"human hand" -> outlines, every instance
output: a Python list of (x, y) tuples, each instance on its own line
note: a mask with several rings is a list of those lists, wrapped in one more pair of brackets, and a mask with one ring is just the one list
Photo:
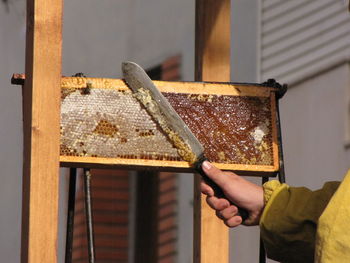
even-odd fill
[[(243, 222), (244, 225), (250, 226), (259, 224), (260, 217), (264, 208), (263, 188), (262, 187), (252, 183), (233, 173), (222, 171), (206, 160), (202, 165), (203, 170), (209, 178), (215, 182), (222, 190), (228, 200), (224, 198), (218, 198), (214, 196), (214, 190), (202, 180), (201, 185), (201, 193), (208, 195), (206, 200), (209, 206), (215, 210), (218, 217), (223, 220), (226, 225), (230, 227), (236, 227), (242, 223), (242, 218), (238, 214), (238, 210), (237, 206), (247, 210), (250, 216)], [(238, 206), (232, 205), (229, 201), (230, 201)]]

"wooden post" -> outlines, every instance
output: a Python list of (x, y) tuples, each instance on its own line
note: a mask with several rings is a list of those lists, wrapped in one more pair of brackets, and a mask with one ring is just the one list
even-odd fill
[(59, 163), (60, 111), (61, 65), (62, 29), (62, 0), (27, 0), (27, 26), (26, 49), (26, 62), (25, 66), (26, 78), (23, 93), (24, 137), (23, 193), (22, 206), (22, 234), (21, 263), (28, 262), (34, 263), (47, 262), (53, 263), (57, 262), (58, 208)]
[[(196, 50), (195, 59), (195, 79), (198, 81), (230, 81), (230, 0), (196, 0), (196, 37), (195, 46)], [(194, 224), (194, 263), (224, 263), (229, 261), (229, 237), (228, 228), (215, 216), (215, 212), (206, 204), (205, 198), (200, 192), (200, 179), (197, 175), (195, 181)]]

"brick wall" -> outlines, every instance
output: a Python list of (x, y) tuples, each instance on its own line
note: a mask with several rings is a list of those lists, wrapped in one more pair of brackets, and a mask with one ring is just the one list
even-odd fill
[[(96, 258), (96, 262), (109, 263), (127, 262), (128, 258), (128, 244), (129, 240), (128, 231), (128, 224), (129, 220), (128, 216), (129, 204), (129, 176), (126, 171), (93, 169), (91, 172), (91, 188), (94, 232)], [(73, 254), (73, 262), (87, 262), (88, 257), (85, 212), (84, 203), (83, 178), (79, 178), (78, 188), (76, 202), (74, 231)]]

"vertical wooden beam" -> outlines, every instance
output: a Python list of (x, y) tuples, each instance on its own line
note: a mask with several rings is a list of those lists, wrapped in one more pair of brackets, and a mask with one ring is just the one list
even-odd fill
[[(196, 0), (196, 16), (195, 67), (195, 79), (198, 81), (230, 81), (230, 0)], [(229, 237), (228, 228), (215, 216), (215, 212), (206, 204), (205, 198), (200, 192), (200, 178), (197, 176), (195, 180), (194, 225), (194, 262), (197, 263), (225, 263), (229, 261)]]
[(62, 25), (62, 0), (27, 0), (27, 26), (26, 49), (26, 61), (25, 68), (26, 78), (23, 90), (24, 146), (22, 217), (22, 234), (21, 263), (28, 262), (34, 263), (47, 262), (53, 263), (57, 262), (58, 210), (59, 160), (60, 116), (60, 91), (61, 69)]
[(196, 27), (195, 60), (195, 79), (198, 81), (230, 81), (230, 4), (230, 0), (196, 0)]

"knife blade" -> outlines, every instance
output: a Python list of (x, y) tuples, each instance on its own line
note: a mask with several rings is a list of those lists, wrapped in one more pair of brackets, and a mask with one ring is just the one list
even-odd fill
[[(163, 131), (177, 149), (180, 156), (186, 161), (190, 163), (201, 176), (202, 176), (206, 183), (212, 187), (216, 196), (220, 198), (226, 198), (221, 188), (214, 183), (205, 173), (202, 169), (202, 163), (207, 159), (204, 154), (204, 148), (195, 136), (167, 100), (157, 88), (144, 70), (140, 66), (133, 62), (122, 62), (122, 70), (125, 81), (135, 96), (159, 125)], [(242, 222), (250, 216), (247, 211), (238, 207), (239, 214), (242, 218)]]

